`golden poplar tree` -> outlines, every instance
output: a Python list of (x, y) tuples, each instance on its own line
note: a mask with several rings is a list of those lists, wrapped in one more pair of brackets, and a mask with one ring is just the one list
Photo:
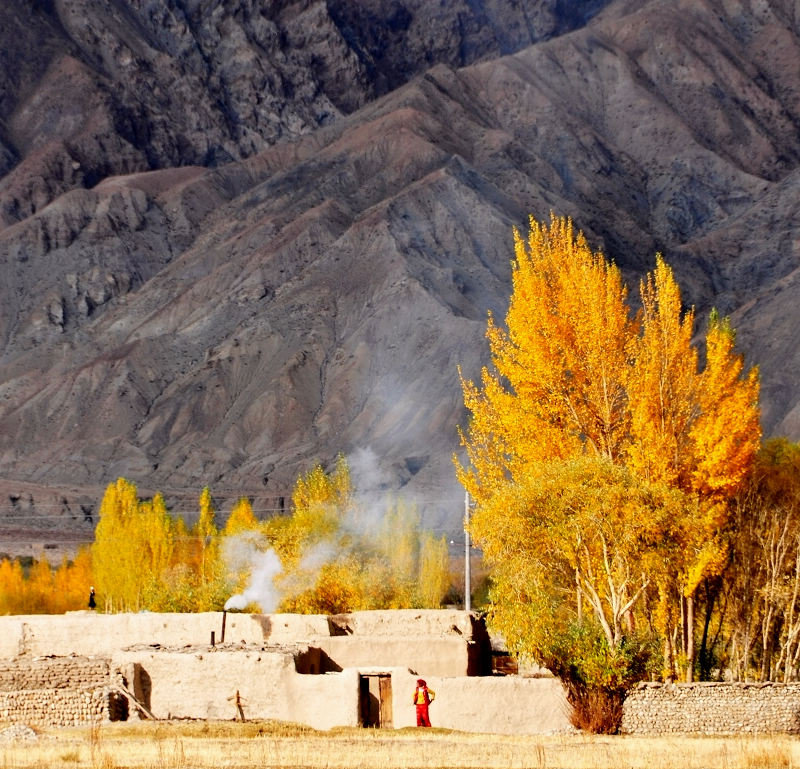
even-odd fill
[(308, 554), (310, 548), (324, 542), (334, 543), (338, 539), (342, 522), (352, 510), (352, 493), (350, 471), (345, 458), (340, 454), (331, 473), (326, 473), (322, 466), (318, 465), (297, 478), (292, 495), (292, 515), (275, 518), (266, 523), (267, 534), (285, 569), (290, 571), (298, 566), (304, 555)]
[(225, 536), (230, 536), (258, 529), (259, 525), (253, 511), (252, 504), (248, 497), (240, 497), (235, 503), (232, 509), (223, 531)]
[(138, 586), (138, 598), (143, 608), (148, 608), (162, 597), (169, 588), (168, 576), (172, 566), (175, 547), (175, 523), (167, 510), (162, 494), (158, 493), (150, 500), (139, 501), (135, 517), (131, 518), (130, 549), (138, 555), (140, 566), (140, 580)]
[(436, 537), (430, 532), (422, 531), (420, 537), (418, 564), (417, 595), (416, 604), (421, 608), (427, 608), (436, 609), (440, 608), (451, 583), (448, 547), (444, 537)]
[(53, 576), (53, 588), (57, 603), (50, 611), (51, 614), (84, 609), (88, 608), (89, 589), (94, 583), (92, 568), (91, 552), (89, 546), (82, 546), (78, 550), (73, 560), (69, 561), (65, 558)]
[(696, 393), (698, 357), (692, 342), (694, 315), (692, 311), (683, 313), (679, 289), (670, 269), (659, 255), (655, 271), (643, 280), (640, 287), (642, 302), (642, 333), (635, 340), (635, 363), (628, 371), (628, 389), (630, 393), (631, 439), (628, 451), (628, 464), (645, 479), (677, 485), (686, 474), (691, 461), (689, 429), (700, 411)]
[(292, 499), (294, 507), (290, 515), (273, 518), (264, 523), (264, 529), (283, 566), (283, 573), (276, 579), (283, 595), (279, 610), (309, 613), (334, 613), (360, 610), (423, 607), (438, 607), (449, 586), (449, 564), (446, 545), (443, 539), (436, 540), (421, 529), (419, 512), (413, 507), (397, 501), (384, 508), (383, 501), (355, 500), (347, 462), (340, 456), (332, 470), (326, 473), (319, 465), (297, 479)]
[(466, 407), (471, 411), (469, 433), (463, 441), (469, 460), (468, 469), (462, 468), (458, 475), (473, 497), (480, 502), (510, 480), (523, 478), (541, 462), (558, 458), (563, 459), (587, 449), (614, 462), (626, 445), (629, 417), (625, 384), (631, 341), (636, 329), (626, 304), (626, 291), (618, 269), (589, 247), (582, 233), (574, 234), (571, 220), (552, 218), (549, 227), (532, 220), (527, 241), (514, 231), (513, 289), (504, 329), (496, 326), (490, 314), (487, 333), (494, 370), (483, 369), (480, 387), (462, 379)]
[(139, 502), (135, 524), (137, 539), (136, 547), (142, 559), (141, 566), (154, 580), (158, 580), (170, 565), (175, 544), (174, 539), (174, 523), (168, 511), (162, 493), (157, 493), (151, 500)]
[(17, 559), (3, 558), (0, 562), (0, 614), (22, 614), (24, 583), (24, 576), (21, 564)]
[(92, 559), (97, 592), (107, 611), (136, 611), (162, 601), (167, 574), (172, 563), (175, 545), (175, 525), (168, 512), (162, 495), (158, 493), (150, 500), (138, 500), (136, 485), (121, 478), (108, 486), (100, 506), (100, 519), (95, 531), (95, 540), (92, 546)]
[(200, 582), (204, 584), (211, 580), (218, 567), (219, 551), (219, 531), (216, 525), (216, 511), (210, 490), (207, 485), (202, 491), (199, 500), (199, 514), (198, 519), (192, 531), (197, 554), (195, 567), (198, 573)]
[(54, 574), (46, 557), (42, 555), (34, 561), (29, 570), (23, 586), (23, 605), (21, 609), (23, 613), (37, 614), (42, 613), (60, 613), (64, 611), (63, 600), (55, 594)]
[[(377, 555), (386, 568), (381, 570), (373, 567), (372, 574), (374, 584), (368, 589), (377, 594), (380, 590), (379, 585), (391, 586), (389, 604), (388, 608), (407, 608), (415, 603), (415, 590), (419, 584), (417, 569), (420, 553), (420, 518), (418, 510), (401, 502), (395, 502), (387, 507), (382, 516), (381, 527), (376, 538)], [(368, 538), (370, 533), (366, 532)]]
[(217, 535), (218, 531), (216, 525), (216, 512), (209, 486), (205, 486), (200, 494), (199, 503), (199, 513), (198, 520), (194, 528), (195, 534), (204, 541), (208, 538), (212, 538)]
[(122, 477), (107, 486), (99, 511), (99, 518), (92, 547), (92, 559), (97, 592), (107, 611), (139, 609), (141, 599), (138, 554), (133, 546), (134, 539), (129, 538), (135, 525), (136, 513), (138, 509), (138, 500), (136, 486)]
[[(680, 520), (680, 544), (684, 557), (681, 567), (660, 585), (662, 607), (657, 614), (666, 643), (665, 654), (671, 668), (676, 653), (671, 644), (672, 628), (680, 616), (685, 643), (686, 676), (691, 680), (694, 660), (694, 594), (703, 579), (720, 574), (728, 557), (727, 526), (731, 513), (730, 500), (751, 468), (760, 440), (757, 370), (745, 374), (742, 358), (734, 352), (734, 334), (727, 320), (720, 319), (715, 310), (711, 313), (706, 339), (706, 366), (701, 372), (698, 367), (698, 354), (692, 343), (694, 312), (683, 313), (679, 288), (671, 270), (659, 256), (655, 271), (642, 282), (642, 332), (636, 341), (634, 364), (630, 370), (632, 424), (628, 462), (632, 468), (648, 479), (664, 482), (698, 499), (698, 504), (691, 514)], [(682, 602), (680, 611), (674, 602)]]
[(202, 490), (199, 500), (199, 517), (192, 531), (193, 537), (189, 538), (195, 550), (195, 556), (191, 561), (191, 566), (194, 573), (194, 611), (205, 611), (217, 609), (224, 604), (224, 597), (228, 590), (224, 565), (221, 555), (221, 536), (216, 524), (216, 511), (210, 490), (207, 486)]
[[(691, 614), (676, 609), (676, 602), (692, 596), (700, 580), (718, 570), (725, 553), (724, 531), (729, 518), (728, 501), (749, 470), (760, 439), (757, 373), (745, 373), (728, 324), (712, 314), (706, 342), (706, 363), (701, 371), (692, 341), (694, 313), (683, 311), (679, 289), (669, 266), (658, 255), (655, 270), (640, 283), (642, 312), (632, 319), (619, 270), (590, 248), (569, 220), (552, 217), (548, 226), (531, 220), (527, 241), (514, 232), (513, 291), (504, 329), (489, 318), (487, 334), (493, 366), (482, 371), (480, 385), (462, 379), (465, 403), (472, 416), (462, 439), (468, 463), (456, 462), (459, 478), (478, 504), (472, 528), (495, 572), (494, 614), (504, 616), (505, 629), (524, 640), (538, 610), (550, 617), (571, 593), (571, 617), (590, 609), (612, 646), (623, 636), (622, 620), (634, 627), (635, 613), (660, 595), (660, 629), (666, 635), (679, 614), (689, 623), (688, 665), (691, 669)], [(574, 464), (592, 457), (591, 472)], [(613, 465), (625, 468), (624, 479), (611, 470)]]

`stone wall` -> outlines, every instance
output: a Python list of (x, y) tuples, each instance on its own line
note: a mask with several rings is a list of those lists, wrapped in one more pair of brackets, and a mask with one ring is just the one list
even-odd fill
[(632, 734), (698, 733), (705, 734), (772, 733), (800, 733), (800, 684), (756, 683), (716, 683), (702, 682), (690, 684), (643, 683), (628, 695), (624, 704), (621, 732)]
[(118, 676), (111, 674), (110, 659), (75, 657), (63, 658), (42, 658), (22, 659), (11, 662), (0, 662), (0, 721), (53, 726), (71, 726), (100, 721), (121, 720), (127, 717), (128, 708), (126, 699), (115, 686), (121, 681)]
[(0, 660), (0, 691), (6, 692), (23, 689), (80, 688), (107, 686), (111, 680), (110, 659), (106, 658), (69, 656), (21, 659), (14, 661)]

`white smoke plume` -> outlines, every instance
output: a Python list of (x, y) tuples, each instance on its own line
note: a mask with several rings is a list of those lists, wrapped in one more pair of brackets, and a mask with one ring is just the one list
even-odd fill
[(281, 596), (275, 585), (275, 577), (283, 571), (280, 561), (273, 549), (262, 550), (258, 547), (256, 539), (249, 533), (245, 533), (225, 540), (224, 555), (230, 570), (236, 574), (250, 568), (250, 576), (247, 586), (242, 593), (231, 596), (225, 603), (225, 610), (233, 609), (240, 610), (253, 603), (257, 604), (263, 613), (271, 613), (276, 611)]
[(225, 540), (224, 554), (230, 573), (240, 573), (250, 570), (251, 576), (245, 591), (228, 599), (224, 609), (244, 609), (248, 604), (257, 603), (265, 614), (274, 612), (284, 597), (298, 595), (313, 588), (317, 583), (320, 571), (327, 563), (334, 562), (338, 556), (355, 550), (364, 544), (377, 542), (386, 524), (387, 514), (401, 504), (406, 510), (416, 510), (414, 500), (394, 498), (391, 492), (391, 477), (387, 470), (381, 468), (377, 455), (371, 448), (359, 448), (348, 457), (353, 501), (340, 520), (340, 528), (331, 537), (313, 544), (303, 554), (300, 564), (288, 573), (283, 573), (279, 558), (271, 548), (267, 550), (263, 535), (253, 532), (246, 532)]
[(368, 539), (380, 530), (386, 515), (387, 510), (392, 504), (391, 496), (387, 491), (391, 484), (391, 477), (386, 470), (381, 469), (377, 456), (371, 448), (359, 448), (347, 458), (355, 504), (347, 512), (342, 524), (344, 529), (358, 537)]
[(324, 541), (311, 546), (308, 551), (304, 553), (297, 568), (286, 574), (279, 581), (280, 585), (279, 598), (298, 595), (315, 587), (319, 578), (320, 570), (328, 563), (333, 562), (339, 551), (335, 543), (330, 541)]

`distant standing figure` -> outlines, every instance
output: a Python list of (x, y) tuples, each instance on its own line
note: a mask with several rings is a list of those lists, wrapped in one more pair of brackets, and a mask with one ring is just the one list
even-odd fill
[(95, 594), (95, 590), (93, 586), (90, 589), (88, 604), (90, 609), (95, 609), (96, 607)]
[(425, 680), (421, 679), (417, 679), (417, 685), (414, 694), (413, 703), (416, 707), (417, 727), (431, 727), (429, 716), (429, 705), (435, 698), (435, 692), (427, 687)]

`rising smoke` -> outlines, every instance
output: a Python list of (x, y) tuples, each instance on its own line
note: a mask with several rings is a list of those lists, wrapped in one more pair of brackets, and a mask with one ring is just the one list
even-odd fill
[(264, 551), (260, 546), (262, 537), (252, 532), (246, 532), (226, 539), (223, 553), (230, 572), (237, 574), (249, 571), (250, 575), (247, 586), (243, 592), (232, 596), (225, 603), (224, 610), (242, 610), (251, 604), (257, 604), (264, 613), (276, 612), (281, 597), (275, 585), (275, 577), (282, 572), (281, 562), (276, 553), (270, 548)]
[[(251, 573), (245, 590), (229, 598), (224, 609), (243, 610), (248, 604), (257, 604), (264, 613), (275, 612), (283, 598), (298, 595), (316, 586), (322, 568), (336, 559), (353, 553), (374, 550), (398, 503), (387, 490), (391, 487), (391, 477), (381, 467), (375, 452), (367, 448), (355, 451), (347, 460), (352, 490), (352, 503), (344, 510), (337, 510), (338, 528), (329, 538), (311, 544), (303, 554), (298, 565), (289, 572), (284, 572), (278, 555), (269, 547), (264, 536), (256, 532), (246, 532), (227, 539), (223, 553), (229, 570), (233, 574)], [(419, 517), (409, 519), (413, 528), (418, 528)], [(403, 499), (403, 508), (413, 509), (413, 503)]]

